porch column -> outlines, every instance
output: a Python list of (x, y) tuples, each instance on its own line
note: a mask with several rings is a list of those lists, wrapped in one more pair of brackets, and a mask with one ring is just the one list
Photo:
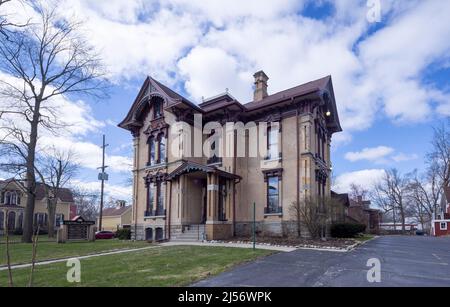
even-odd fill
[(207, 179), (207, 222), (213, 222), (218, 220), (218, 200), (219, 194), (218, 196), (219, 188), (219, 179), (217, 174), (215, 174), (209, 173)]

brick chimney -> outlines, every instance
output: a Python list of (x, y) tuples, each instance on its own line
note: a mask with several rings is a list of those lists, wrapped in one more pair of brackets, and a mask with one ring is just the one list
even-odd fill
[(257, 72), (254, 75), (255, 80), (254, 101), (260, 101), (266, 97), (268, 96), (267, 87), (268, 87), (267, 82), (269, 79), (267, 75), (262, 70)]
[(116, 203), (116, 209), (120, 209), (125, 207), (126, 205), (126, 201), (122, 200), (118, 200)]

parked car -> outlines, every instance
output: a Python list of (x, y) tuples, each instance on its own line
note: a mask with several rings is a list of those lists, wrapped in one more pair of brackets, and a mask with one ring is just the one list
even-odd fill
[(100, 232), (96, 232), (95, 237), (97, 239), (112, 239), (116, 236), (115, 235), (113, 232), (109, 231), (98, 231)]
[(417, 230), (416, 233), (417, 236), (424, 236), (425, 234), (425, 232), (421, 230)]

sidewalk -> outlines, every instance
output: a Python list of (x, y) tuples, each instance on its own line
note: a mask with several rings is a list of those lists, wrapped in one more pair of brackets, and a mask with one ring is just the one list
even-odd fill
[[(159, 245), (164, 246), (180, 246), (184, 245), (197, 246), (205, 246), (220, 247), (243, 248), (253, 248), (253, 244), (251, 243), (211, 243), (205, 242), (207, 243), (199, 242), (166, 242)], [(288, 247), (284, 246), (275, 246), (260, 244), (256, 244), (256, 249), (260, 249), (277, 251), (286, 252), (291, 252), (295, 250), (297, 250), (297, 248)]]

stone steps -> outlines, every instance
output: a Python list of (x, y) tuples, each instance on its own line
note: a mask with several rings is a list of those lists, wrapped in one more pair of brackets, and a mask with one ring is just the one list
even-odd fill
[(202, 241), (205, 231), (205, 226), (203, 225), (192, 225), (182, 233), (174, 234), (171, 239), (171, 241), (180, 242), (189, 242)]

